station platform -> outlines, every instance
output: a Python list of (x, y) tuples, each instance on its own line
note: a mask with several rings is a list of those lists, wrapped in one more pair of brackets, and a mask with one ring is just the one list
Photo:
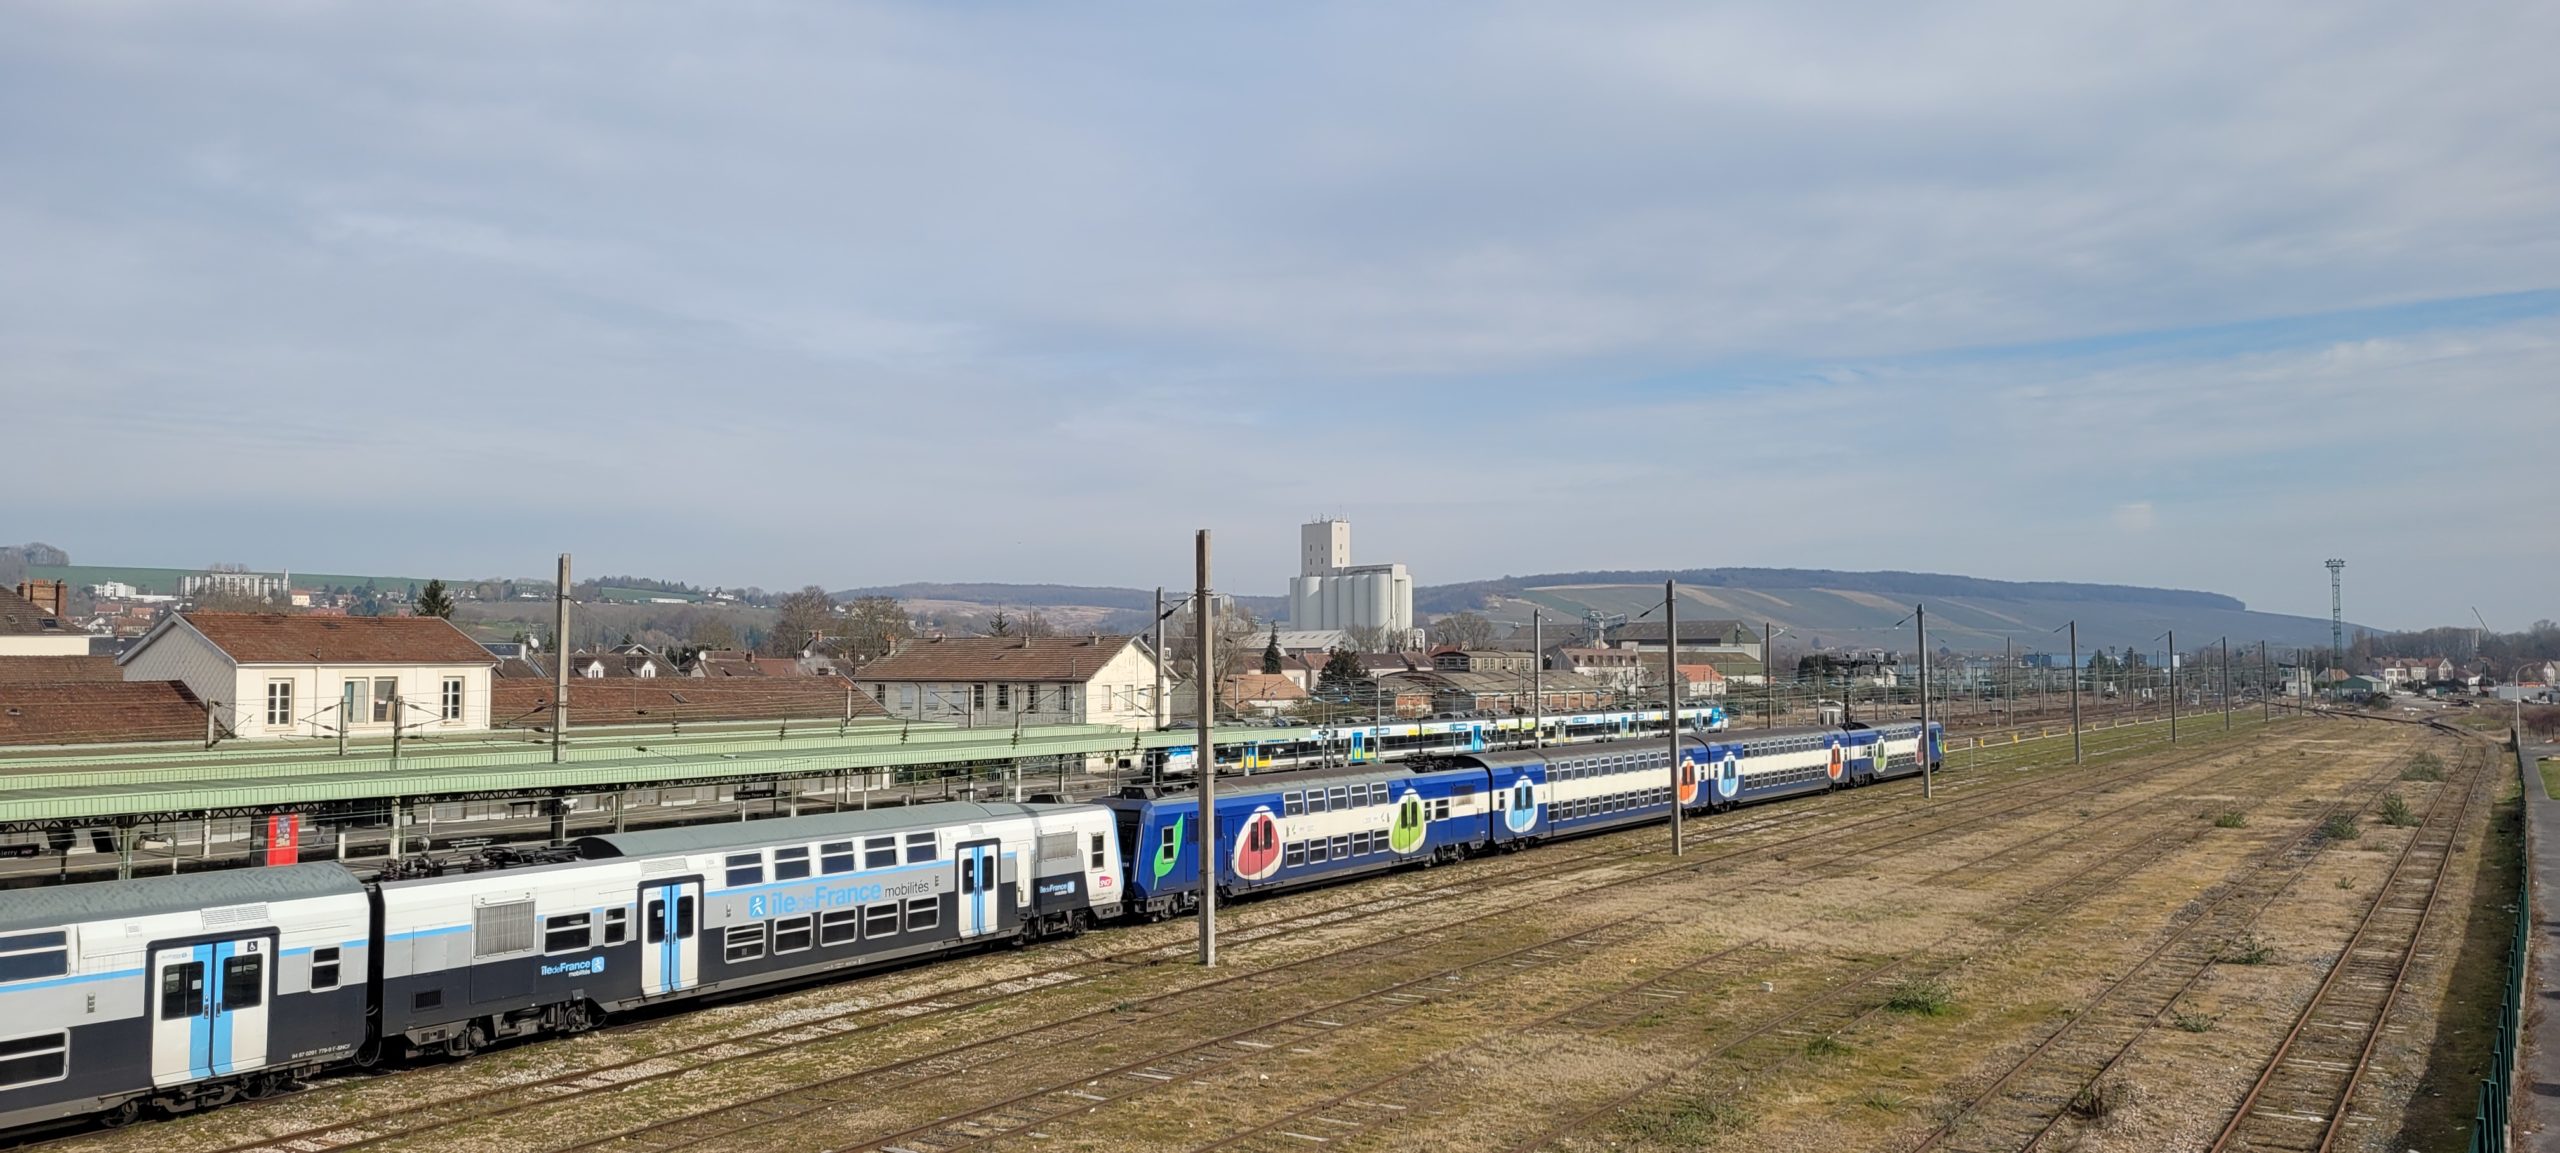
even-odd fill
[(2524, 747), (2526, 815), (2533, 907), (2522, 1064), (2513, 1120), (2519, 1148), (2540, 1153), (2560, 1153), (2560, 801), (2549, 797), (2536, 770), (2543, 759), (2560, 759), (2560, 745), (2526, 743)]

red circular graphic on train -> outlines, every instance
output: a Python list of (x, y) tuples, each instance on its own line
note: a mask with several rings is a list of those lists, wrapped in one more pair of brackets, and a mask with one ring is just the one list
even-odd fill
[(1282, 855), (1277, 823), (1268, 808), (1257, 808), (1244, 822), (1236, 838), (1232, 864), (1235, 875), (1246, 880), (1263, 880), (1277, 871)]
[(1842, 778), (1845, 768), (1845, 760), (1842, 745), (1835, 740), (1830, 746), (1830, 760), (1828, 768), (1828, 774), (1830, 779), (1836, 782)]
[(1694, 761), (1683, 755), (1680, 761), (1680, 771), (1678, 777), (1678, 793), (1679, 803), (1683, 806), (1693, 805), (1697, 800), (1699, 780), (1697, 766)]

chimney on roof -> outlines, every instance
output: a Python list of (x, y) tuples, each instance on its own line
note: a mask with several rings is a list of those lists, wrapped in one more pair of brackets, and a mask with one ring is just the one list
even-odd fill
[(67, 585), (61, 580), (30, 579), (22, 582), (16, 588), (17, 595), (35, 604), (49, 615), (58, 619), (67, 614)]

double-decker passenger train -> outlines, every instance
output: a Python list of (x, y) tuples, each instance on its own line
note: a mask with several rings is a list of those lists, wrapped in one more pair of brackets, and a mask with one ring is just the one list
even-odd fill
[[(109, 1125), (262, 1097), (319, 1071), (429, 1053), (463, 1056), (505, 1039), (582, 1032), (618, 1012), (1078, 933), (1104, 921), (1156, 919), (1197, 908), (1201, 891), (1197, 797), (1187, 789), (1143, 786), (1093, 804), (987, 804), (959, 802), (588, 836), (560, 849), (399, 864), (374, 875), (321, 863), (0, 891), (0, 1130), (94, 1115)], [(1399, 762), (1221, 777), (1212, 852), (1220, 892), (1234, 897), (1473, 856), (1668, 818), (1673, 802), (1695, 813), (1915, 773), (1940, 758), (1940, 729), (1903, 722), (1740, 733), (1682, 733), (1676, 785), (1665, 742), (1613, 741), (1545, 749), (1458, 752)]]

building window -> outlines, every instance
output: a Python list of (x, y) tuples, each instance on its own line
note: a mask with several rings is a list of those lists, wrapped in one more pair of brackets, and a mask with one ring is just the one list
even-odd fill
[(283, 727), (293, 725), (293, 682), (289, 680), (270, 680), (267, 686), (266, 724), (270, 727)]
[(1011, 685), (999, 683), (995, 686), (996, 690), (996, 707), (1000, 710), (1010, 709)]
[(461, 721), (463, 714), (464, 680), (458, 677), (443, 678), (441, 689), (441, 719), (448, 721)]
[(912, 710), (916, 708), (917, 694), (917, 686), (910, 684), (901, 684), (898, 690), (898, 705), (903, 710)]
[(982, 683), (972, 686), (972, 710), (984, 710), (986, 706), (986, 685)]
[(383, 677), (372, 680), (372, 707), (371, 718), (374, 723), (393, 723), (396, 719), (396, 700), (399, 695), (399, 683), (397, 678)]
[(1058, 692), (1058, 707), (1059, 711), (1071, 714), (1074, 710), (1074, 685), (1060, 685)]
[(873, 697), (876, 702), (884, 705), (888, 703), (887, 686), (876, 682), (873, 687)]

